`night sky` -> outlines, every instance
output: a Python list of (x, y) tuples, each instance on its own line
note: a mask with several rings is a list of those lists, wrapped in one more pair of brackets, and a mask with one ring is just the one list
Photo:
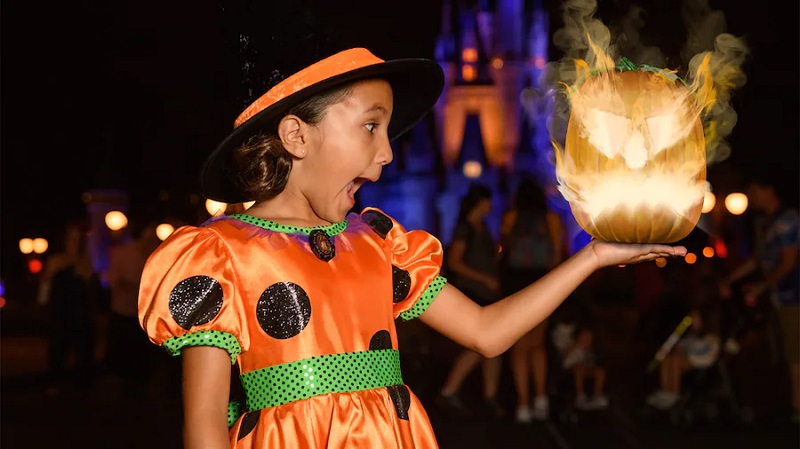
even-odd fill
[[(118, 0), (110, 2), (80, 0), (69, 2), (5, 2), (3, 14), (2, 65), (2, 190), (2, 241), (5, 266), (20, 237), (44, 236), (52, 239), (65, 219), (82, 214), (81, 192), (96, 188), (117, 188), (129, 191), (132, 211), (158, 213), (159, 191), (169, 192), (173, 201), (185, 202), (196, 189), (196, 174), (205, 154), (228, 132), (241, 107), (240, 65), (231, 36), (235, 35), (235, 2), (168, 2)], [(789, 11), (775, 0), (752, 2), (727, 0), (710, 3), (725, 14), (729, 32), (745, 39), (752, 54), (745, 65), (748, 81), (732, 98), (740, 120), (730, 137), (732, 155), (727, 163), (740, 171), (750, 166), (774, 166), (775, 177), (787, 178), (797, 194), (798, 146), (798, 4), (789, 1)], [(440, 0), (373, 1), (309, 1), (318, 20), (336, 33), (341, 41), (368, 47), (380, 57), (433, 57), (433, 43), (440, 24)], [(678, 2), (650, 0), (637, 3), (649, 11), (643, 39), (668, 53), (677, 51), (683, 38)], [(601, 13), (611, 17), (626, 6), (626, 1), (600, 1)], [(557, 0), (544, 2), (551, 11), (551, 30), (561, 26)], [(263, 24), (277, 28), (276, 17), (264, 17)]]

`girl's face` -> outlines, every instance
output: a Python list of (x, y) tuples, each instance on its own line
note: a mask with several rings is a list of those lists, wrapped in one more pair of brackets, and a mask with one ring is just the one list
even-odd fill
[(356, 192), (367, 181), (375, 182), (379, 179), (383, 166), (391, 162), (393, 157), (388, 135), (388, 126), (393, 106), (393, 94), (390, 84), (384, 80), (366, 80), (353, 85), (352, 93), (339, 103), (329, 106), (322, 121), (310, 131), (306, 156), (293, 169), (299, 187), (315, 215), (329, 222), (341, 222), (354, 205)]

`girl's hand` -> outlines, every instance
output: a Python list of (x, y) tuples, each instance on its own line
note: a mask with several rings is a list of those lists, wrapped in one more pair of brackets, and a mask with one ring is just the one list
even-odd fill
[(659, 244), (647, 244), (610, 242), (593, 239), (585, 248), (594, 255), (600, 267), (625, 264), (632, 264), (655, 259), (661, 257), (682, 257), (687, 253), (687, 249), (682, 246), (674, 246)]

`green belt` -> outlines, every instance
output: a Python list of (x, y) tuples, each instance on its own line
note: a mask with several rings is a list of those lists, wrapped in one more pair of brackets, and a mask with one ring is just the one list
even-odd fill
[(228, 423), (231, 427), (243, 412), (254, 411), (324, 394), (365, 390), (403, 384), (401, 372), (399, 351), (391, 349), (365, 351), (324, 355), (268, 367), (239, 375), (246, 394), (246, 410), (240, 410), (240, 404), (233, 402), (229, 403)]

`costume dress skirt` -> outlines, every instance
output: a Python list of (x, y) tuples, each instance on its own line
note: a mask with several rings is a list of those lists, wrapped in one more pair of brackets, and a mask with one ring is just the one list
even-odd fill
[(316, 228), (292, 227), (242, 214), (214, 218), (200, 226), (185, 226), (175, 231), (149, 258), (143, 272), (139, 303), (139, 320), (151, 341), (177, 356), (187, 346), (208, 345), (225, 349), (238, 367), (246, 398), (238, 404), (232, 402), (229, 412), (230, 439), (232, 448), (438, 448), (428, 416), (414, 393), (402, 382), (395, 319), (412, 320), (425, 311), (447, 282), (440, 275), (443, 248), (437, 238), (421, 230), (406, 231), (398, 222), (377, 209), (366, 209), (360, 214), (349, 214), (344, 222)]

